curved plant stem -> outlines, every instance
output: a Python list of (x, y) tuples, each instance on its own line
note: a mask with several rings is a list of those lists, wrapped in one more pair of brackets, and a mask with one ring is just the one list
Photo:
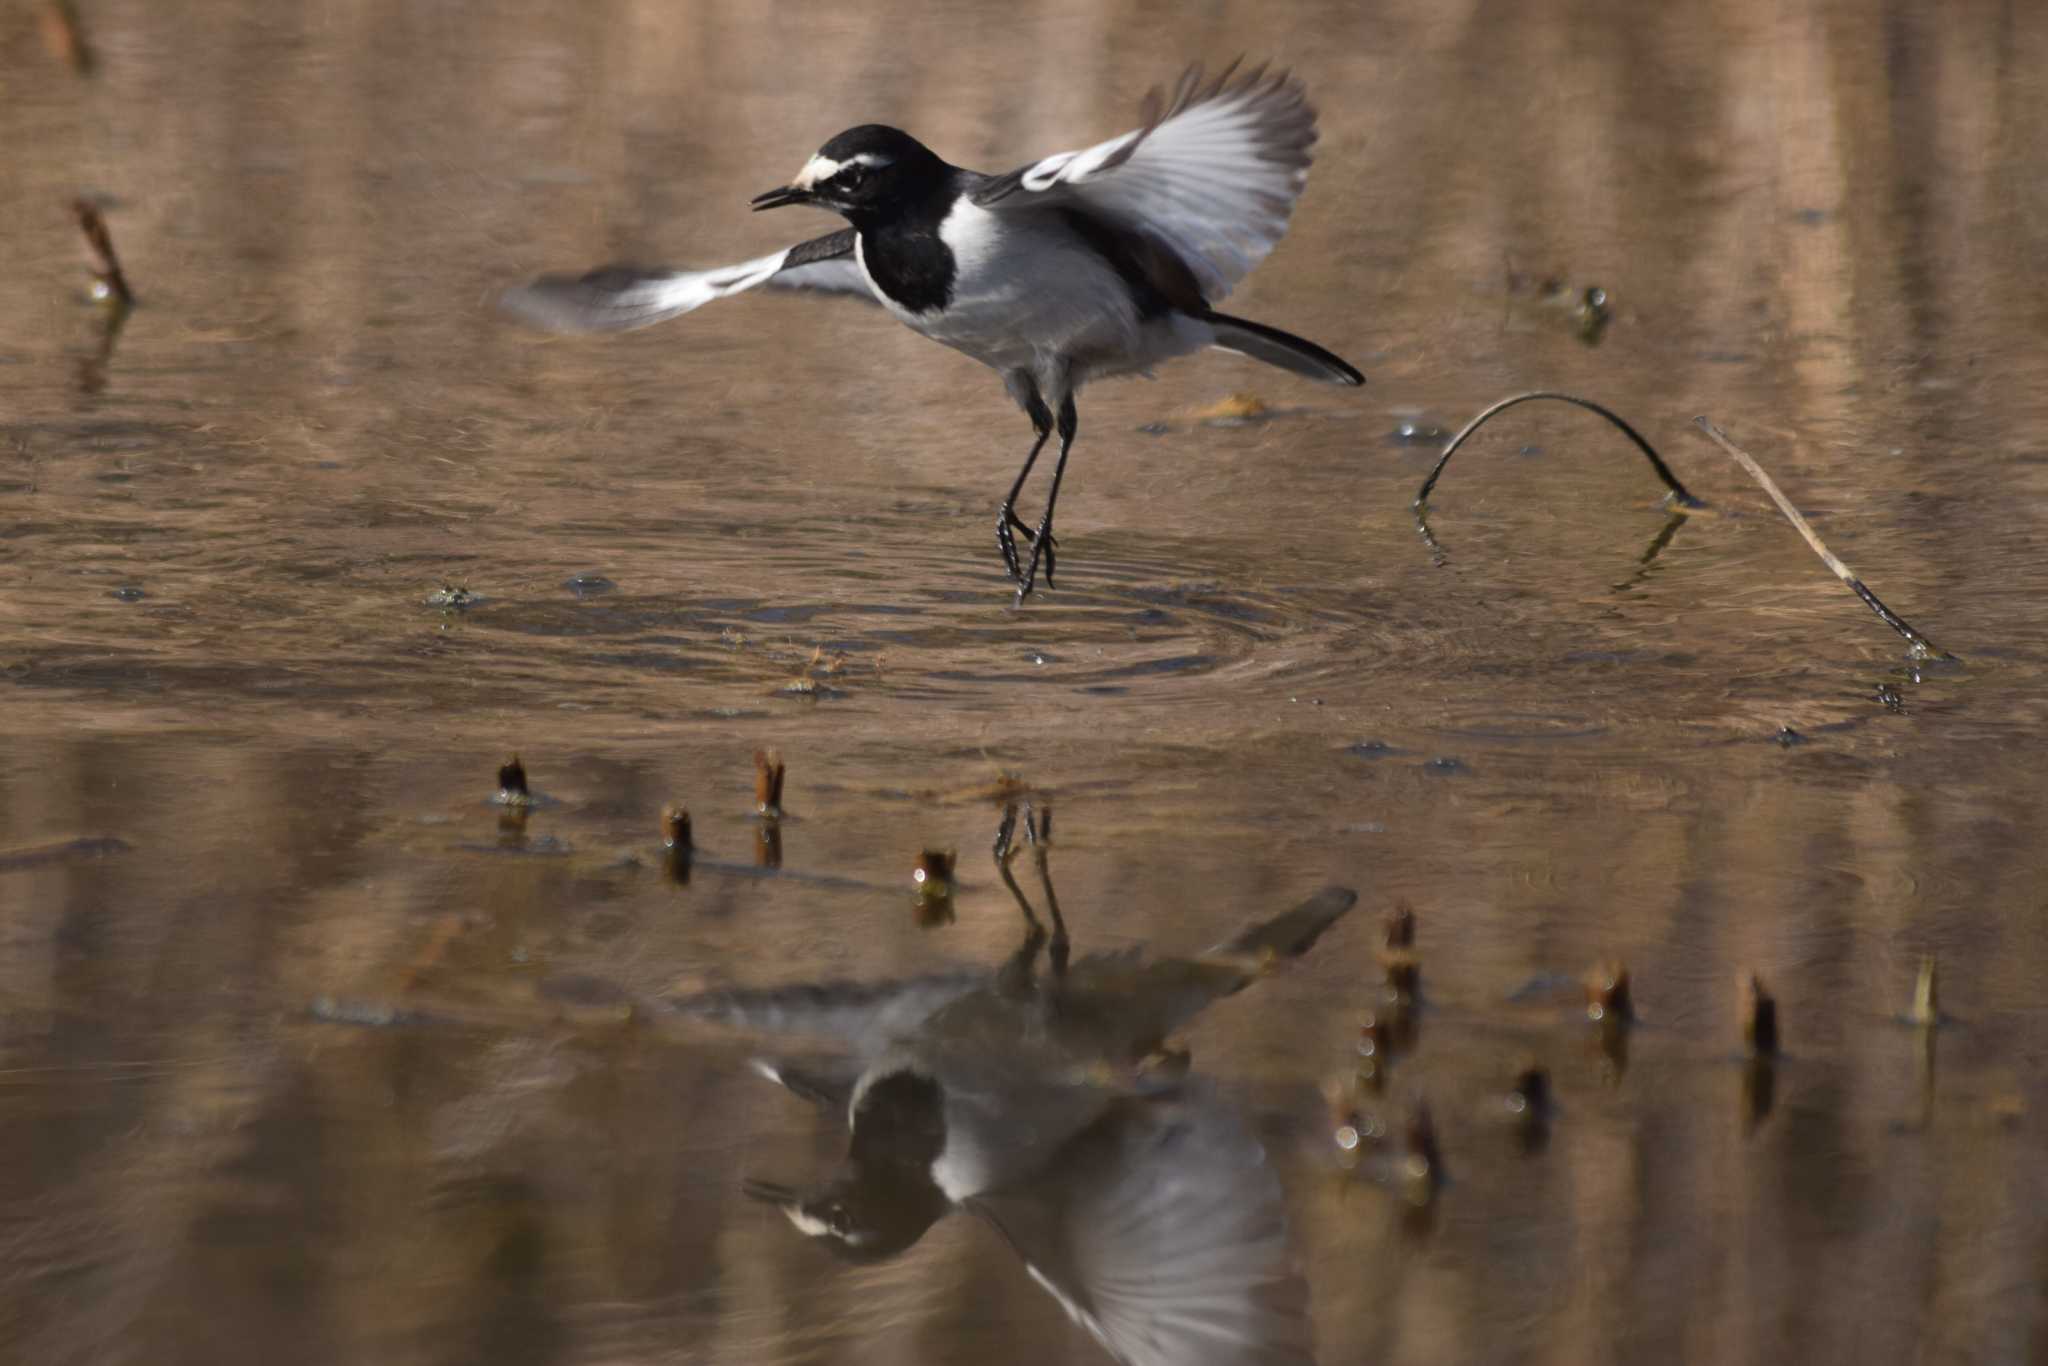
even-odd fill
[(1556, 391), (1533, 391), (1511, 396), (1495, 403), (1481, 412), (1448, 442), (1418, 493), (1413, 504), (1419, 518), (1428, 498), (1456, 450), (1484, 424), (1497, 414), (1525, 402), (1547, 399), (1568, 403), (1593, 412), (1606, 419), (1632, 441), (1648, 460), (1667, 489), (1673, 502), (1682, 507), (1705, 506), (1687, 490), (1646, 439), (1627, 421), (1602, 404), (1578, 396)]

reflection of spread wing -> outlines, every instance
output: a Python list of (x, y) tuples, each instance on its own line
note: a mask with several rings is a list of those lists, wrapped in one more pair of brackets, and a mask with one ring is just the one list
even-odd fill
[(809, 1036), (834, 1042), (858, 1054), (872, 1058), (939, 1010), (987, 981), (986, 972), (961, 971), (880, 983), (835, 982), (800, 984), (778, 987), (722, 990), (666, 999), (664, 1005), (680, 1014), (756, 1032)]
[(1004, 1234), (1036, 1280), (1125, 1366), (1238, 1366), (1242, 1363), (1301, 1366), (1312, 1362), (1306, 1285), (1289, 1255), (1281, 1190), (1262, 1148), (1232, 1111), (1202, 1089), (1188, 1088), (1170, 1097), (1126, 1098), (1058, 1156), (1044, 1174), (1010, 1190), (969, 1202)]
[(648, 326), (691, 311), (711, 301), (762, 286), (853, 294), (874, 302), (874, 296), (854, 256), (854, 231), (849, 228), (745, 263), (710, 270), (686, 272), (609, 265), (580, 276), (548, 275), (503, 293), (499, 305), (508, 313), (536, 327), (557, 332), (617, 331)]
[(1145, 100), (1143, 127), (1087, 149), (1057, 154), (989, 181), (973, 193), (974, 202), (999, 212), (1041, 205), (1077, 209), (1166, 244), (1194, 275), (1206, 300), (1219, 300), (1278, 244), (1303, 187), (1316, 134), (1315, 114), (1300, 83), (1285, 73), (1265, 77), (1263, 66), (1233, 81), (1234, 65), (1213, 81), (1204, 82), (1199, 67), (1189, 69), (1168, 101), (1156, 90)]

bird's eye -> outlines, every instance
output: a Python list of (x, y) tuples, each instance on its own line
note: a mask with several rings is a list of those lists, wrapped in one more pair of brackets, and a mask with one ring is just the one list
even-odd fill
[(843, 168), (837, 178), (844, 188), (851, 190), (860, 188), (867, 176), (867, 167), (858, 163), (853, 163)]
[(828, 1212), (828, 1224), (834, 1233), (843, 1237), (850, 1231), (851, 1223), (844, 1206), (835, 1205)]

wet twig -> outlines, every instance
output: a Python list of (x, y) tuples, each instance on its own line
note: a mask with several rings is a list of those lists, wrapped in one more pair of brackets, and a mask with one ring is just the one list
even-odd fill
[(1568, 403), (1596, 413), (1620, 430), (1643, 454), (1669, 492), (1670, 501), (1680, 507), (1703, 507), (1703, 503), (1691, 494), (1646, 439), (1627, 421), (1600, 403), (1577, 396), (1555, 391), (1532, 391), (1508, 397), (1491, 405), (1474, 418), (1448, 442), (1417, 494), (1413, 506), (1420, 523), (1428, 499), (1455, 451), (1484, 424), (1499, 413), (1526, 402), (1549, 399)]
[(106, 388), (111, 364), (123, 330), (133, 309), (125, 304), (113, 299), (110, 307), (101, 310), (97, 328), (98, 336), (91, 353), (78, 357), (78, 380), (80, 391), (89, 394), (98, 394)]
[(1921, 659), (1951, 659), (1955, 658), (1888, 608), (1823, 542), (1794, 505), (1750, 455), (1732, 442), (1708, 417), (1701, 415), (1694, 420), (1704, 433), (1734, 459), (1764, 490), (1829, 569), (1889, 626), (1906, 640), (1914, 657)]
[(120, 263), (104, 220), (97, 207), (83, 197), (73, 200), (71, 207), (82, 233), (98, 264), (96, 278), (104, 291), (104, 296), (122, 308), (132, 307), (135, 300)]

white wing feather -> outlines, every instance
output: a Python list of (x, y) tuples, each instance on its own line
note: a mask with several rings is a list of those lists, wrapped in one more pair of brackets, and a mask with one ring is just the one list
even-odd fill
[[(502, 310), (536, 327), (555, 332), (621, 331), (648, 326), (692, 311), (712, 301), (763, 286), (855, 294), (873, 301), (872, 291), (852, 254), (850, 230), (735, 265), (700, 271), (677, 271), (609, 265), (580, 276), (549, 275), (506, 291), (499, 299)], [(819, 252), (843, 237), (845, 249), (826, 256)]]
[(1316, 133), (1315, 113), (1300, 82), (1285, 72), (1267, 76), (1262, 67), (1234, 80), (1235, 64), (1215, 80), (1204, 83), (1199, 66), (1184, 74), (1170, 101), (1155, 91), (1146, 99), (1146, 126), (1090, 148), (1057, 154), (987, 183), (974, 197), (983, 206), (1001, 210), (1057, 205), (1078, 208), (1154, 238), (1173, 249), (1194, 274), (1207, 300), (1220, 299), (1270, 252), (1284, 234), (1293, 206), (1304, 186)]

